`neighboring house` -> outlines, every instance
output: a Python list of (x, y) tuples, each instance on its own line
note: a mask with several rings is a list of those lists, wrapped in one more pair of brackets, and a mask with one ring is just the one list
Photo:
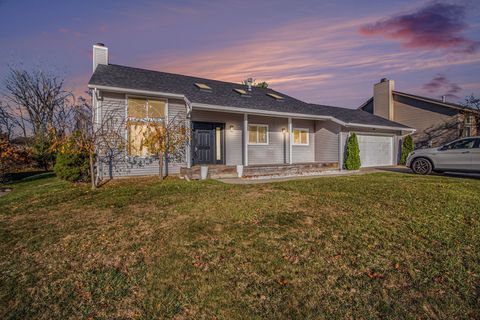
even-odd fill
[(434, 99), (397, 91), (394, 90), (394, 80), (382, 79), (379, 83), (375, 84), (373, 97), (366, 101), (359, 109), (384, 118), (410, 127), (416, 129), (415, 133), (412, 135), (416, 148), (427, 147), (436, 147), (461, 137), (473, 136), (477, 134), (476, 116), (477, 110), (470, 110), (461, 105)]
[[(242, 164), (244, 168), (255, 168), (292, 167), (314, 170), (324, 167), (342, 169), (346, 142), (351, 131), (358, 134), (362, 166), (379, 166), (396, 164), (398, 160), (399, 142), (402, 136), (414, 131), (409, 127), (360, 110), (333, 107), (306, 103), (274, 90), (239, 84), (109, 64), (107, 48), (101, 44), (93, 46), (93, 74), (87, 86), (92, 89), (96, 123), (100, 123), (103, 116), (108, 112), (113, 113), (119, 121), (127, 124), (122, 131), (128, 144), (115, 160), (99, 168), (101, 176), (147, 175), (158, 173), (158, 159), (149, 156), (139, 143), (142, 130), (138, 130), (138, 125), (150, 121), (161, 121), (166, 117), (180, 119), (191, 129), (192, 136), (184, 161), (168, 163), (166, 170), (171, 174), (200, 165), (223, 165), (235, 167)], [(140, 105), (146, 108), (151, 116), (147, 118), (134, 114)], [(135, 123), (137, 127), (130, 127), (130, 123)]]

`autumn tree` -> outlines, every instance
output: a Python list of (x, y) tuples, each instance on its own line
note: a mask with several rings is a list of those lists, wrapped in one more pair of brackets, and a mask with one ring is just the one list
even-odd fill
[(265, 88), (265, 89), (269, 87), (269, 85), (266, 81), (256, 82), (252, 79), (251, 78), (243, 81), (242, 80), (242, 85), (248, 86), (248, 85), (250, 81), (251, 86), (261, 88)]
[[(124, 127), (123, 123), (124, 121), (117, 116), (117, 110), (108, 111), (103, 114), (99, 122), (95, 122), (92, 104), (84, 97), (80, 97), (73, 109), (73, 130), (72, 134), (66, 135), (56, 135), (57, 139), (53, 145), (53, 149), (64, 154), (70, 154), (72, 159), (82, 158), (85, 154), (88, 158), (90, 180), (92, 189), (96, 188), (99, 182), (98, 171), (100, 165), (108, 159), (122, 153), (125, 145), (125, 139), (123, 133)], [(75, 160), (68, 163), (75, 164)]]
[(162, 181), (164, 177), (164, 172), (165, 160), (172, 162), (179, 162), (185, 159), (185, 151), (188, 144), (189, 134), (184, 122), (177, 119), (177, 116), (160, 122), (153, 122), (149, 123), (143, 135), (142, 146), (145, 146), (150, 154), (153, 155), (159, 159), (159, 177)]

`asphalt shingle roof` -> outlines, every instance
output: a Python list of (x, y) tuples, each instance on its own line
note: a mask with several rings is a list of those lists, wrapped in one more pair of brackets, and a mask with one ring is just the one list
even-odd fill
[[(108, 65), (98, 65), (89, 82), (89, 86), (102, 86), (176, 94), (185, 95), (193, 103), (197, 103), (250, 109), (324, 116), (330, 116), (347, 123), (400, 127), (407, 128), (408, 127), (371, 114), (365, 111), (306, 103), (302, 101), (271, 89), (253, 87), (248, 97), (242, 96), (233, 89), (246, 89), (244, 85), (233, 83), (169, 73), (110, 64)], [(198, 88), (194, 83), (202, 83), (207, 85), (213, 90), (207, 91)], [(283, 100), (277, 100), (266, 94), (271, 93), (283, 96)]]

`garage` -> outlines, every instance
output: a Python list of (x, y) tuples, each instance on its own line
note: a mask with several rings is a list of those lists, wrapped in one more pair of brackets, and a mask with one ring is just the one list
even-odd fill
[(361, 165), (363, 167), (386, 166), (393, 165), (393, 137), (391, 136), (372, 135), (362, 134), (357, 134), (358, 141), (359, 145)]

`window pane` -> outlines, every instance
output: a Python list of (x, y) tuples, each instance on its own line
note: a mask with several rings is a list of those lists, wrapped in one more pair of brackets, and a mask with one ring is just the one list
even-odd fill
[(258, 129), (258, 143), (267, 143), (267, 127), (263, 126), (259, 126)]
[(301, 132), (301, 143), (303, 144), (307, 144), (308, 142), (308, 132), (303, 130)]
[(293, 136), (294, 134), (294, 144), (299, 144), (300, 142), (300, 130), (296, 129), (294, 129), (293, 134), (294, 132)]
[(472, 149), (475, 141), (474, 139), (463, 139), (465, 140), (456, 141), (458, 142), (453, 143), (450, 149)]
[(147, 124), (140, 122), (128, 122), (128, 154), (132, 156), (145, 156), (148, 152), (147, 148), (142, 146), (144, 137), (144, 133), (147, 129)]
[(164, 118), (165, 114), (165, 110), (166, 104), (164, 100), (160, 100), (152, 99), (148, 98), (148, 117), (151, 118)]
[(249, 126), (249, 143), (257, 143), (257, 126)]
[(142, 98), (133, 98), (129, 97), (128, 100), (128, 117), (135, 118), (144, 118), (147, 116), (146, 111), (146, 99)]

